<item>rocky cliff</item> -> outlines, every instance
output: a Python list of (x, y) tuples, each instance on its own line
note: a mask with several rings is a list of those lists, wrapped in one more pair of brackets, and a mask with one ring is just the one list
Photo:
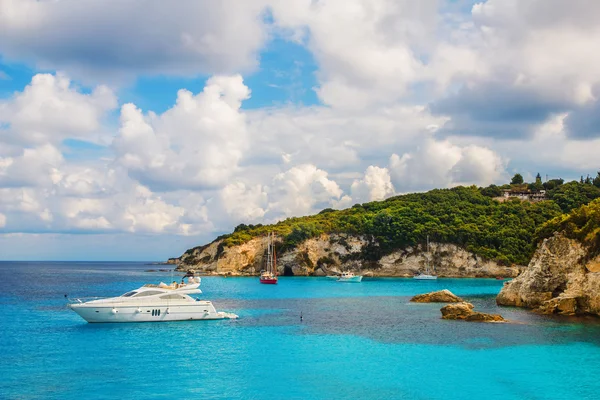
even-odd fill
[[(369, 246), (373, 246), (364, 236), (350, 235), (323, 234), (316, 238), (307, 239), (293, 248), (285, 249), (282, 237), (276, 245), (278, 270), (280, 275), (320, 276), (338, 273), (342, 270), (350, 270), (368, 275), (383, 276), (410, 277), (425, 269), (428, 257), (440, 277), (516, 277), (523, 267), (514, 265), (509, 267), (501, 265), (493, 261), (485, 260), (457, 246), (451, 244), (431, 243), (429, 257), (423, 246), (409, 247), (394, 251), (381, 257), (371, 256), (377, 252), (369, 252)], [(178, 258), (170, 259), (169, 263), (176, 264), (179, 270), (193, 269), (199, 272), (238, 275), (249, 275), (258, 274), (262, 268), (267, 242), (267, 237), (256, 237), (243, 244), (229, 247), (224, 246), (223, 241), (218, 240), (208, 245), (191, 249)]]
[(527, 307), (542, 313), (555, 313), (567, 315), (584, 314), (591, 314), (600, 315), (600, 256), (592, 256), (588, 248), (578, 241), (567, 237), (557, 232), (554, 236), (543, 240), (533, 257), (528, 267), (515, 279), (506, 283), (497, 297), (497, 304), (509, 306)]

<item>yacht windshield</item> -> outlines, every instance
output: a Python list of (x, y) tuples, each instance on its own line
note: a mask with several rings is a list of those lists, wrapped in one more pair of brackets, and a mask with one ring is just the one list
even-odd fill
[(122, 295), (121, 297), (130, 297), (136, 294), (138, 292), (134, 291), (130, 291), (132, 292), (128, 292)]

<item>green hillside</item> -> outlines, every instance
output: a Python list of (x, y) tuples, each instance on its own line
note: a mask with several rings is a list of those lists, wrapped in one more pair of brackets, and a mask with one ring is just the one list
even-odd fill
[[(241, 244), (253, 238), (273, 231), (284, 238), (283, 249), (293, 247), (307, 239), (325, 233), (333, 233), (365, 235), (370, 242), (361, 255), (364, 260), (376, 260), (392, 250), (424, 242), (429, 234), (431, 241), (456, 244), (480, 256), (507, 264), (527, 264), (533, 254), (536, 234), (545, 223), (573, 209), (600, 197), (600, 189), (591, 183), (549, 181), (548, 200), (537, 202), (531, 202), (514, 199), (502, 202), (492, 199), (502, 193), (500, 188), (493, 185), (487, 188), (467, 187), (457, 187), (450, 189), (438, 189), (423, 193), (416, 193), (398, 196), (386, 200), (353, 205), (350, 209), (338, 210), (326, 209), (315, 215), (297, 218), (290, 218), (273, 225), (238, 225), (233, 233), (217, 238), (224, 239), (223, 246), (231, 246)], [(528, 188), (522, 181), (512, 187), (520, 190)], [(506, 185), (501, 188), (511, 188)]]
[(596, 199), (588, 204), (575, 209), (568, 213), (554, 218), (543, 225), (538, 231), (536, 235), (536, 243), (545, 238), (552, 236), (556, 232), (561, 232), (567, 237), (578, 240), (586, 245), (591, 246), (591, 256), (600, 253), (600, 199)]

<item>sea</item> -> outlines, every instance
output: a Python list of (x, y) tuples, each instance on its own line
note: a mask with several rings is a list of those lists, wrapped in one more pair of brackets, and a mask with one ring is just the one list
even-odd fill
[[(65, 296), (116, 296), (147, 283), (171, 282), (181, 277), (168, 271), (146, 272), (150, 270), (169, 267), (127, 262), (0, 262), (0, 399), (369, 399), (600, 399), (600, 323), (598, 319), (541, 316), (526, 310), (497, 307), (494, 299), (504, 282), (493, 279), (440, 279), (431, 282), (397, 278), (365, 278), (362, 283), (341, 283), (321, 277), (280, 277), (278, 285), (261, 285), (255, 277), (202, 277), (202, 298), (212, 301), (218, 310), (239, 314), (235, 320), (110, 324), (89, 324), (67, 308)], [(512, 322), (499, 324), (441, 320), (440, 304), (417, 304), (408, 302), (413, 295), (447, 288), (472, 303), (481, 311), (501, 314)]]

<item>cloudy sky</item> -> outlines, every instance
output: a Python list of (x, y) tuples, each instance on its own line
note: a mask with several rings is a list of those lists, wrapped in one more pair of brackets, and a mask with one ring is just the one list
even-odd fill
[(341, 208), (406, 192), (466, 184), (504, 183), (517, 171), (530, 180), (536, 173), (568, 179), (595, 172), (600, 166), (600, 1), (592, 0), (225, 0), (154, 1), (150, 0), (0, 0), (0, 260), (163, 260), (230, 230), (239, 223), (271, 222), (290, 216), (306, 215), (327, 207)]

